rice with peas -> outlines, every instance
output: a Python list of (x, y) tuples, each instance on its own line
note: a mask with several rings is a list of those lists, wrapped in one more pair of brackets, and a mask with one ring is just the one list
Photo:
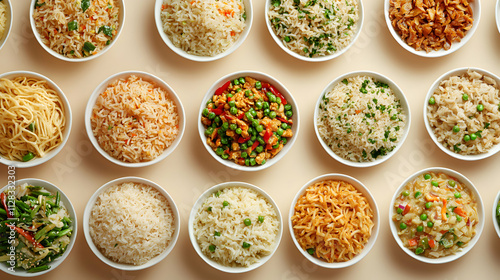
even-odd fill
[(326, 145), (330, 147), (335, 154), (344, 159), (356, 162), (364, 162), (373, 161), (380, 156), (385, 156), (394, 149), (401, 140), (406, 123), (406, 114), (401, 106), (400, 102), (388, 85), (367, 76), (354, 76), (343, 80), (337, 84), (328, 92), (324, 95), (320, 105), (317, 120), (317, 128), (320, 136)]
[(453, 76), (440, 82), (438, 87), (429, 100), (429, 104), (427, 108), (427, 118), (430, 126), (439, 143), (453, 152), (464, 155), (474, 155), (488, 152), (492, 147), (500, 143), (500, 94), (499, 87), (494, 79), (469, 69), (465, 74)]
[(33, 10), (33, 18), (35, 22), (36, 29), (40, 36), (42, 42), (51, 49), (57, 53), (69, 58), (82, 58), (88, 56), (95, 55), (109, 45), (116, 35), (119, 28), (119, 9), (118, 0), (80, 0), (76, 1), (54, 0), (38, 0)]
[(256, 191), (248, 188), (235, 186), (222, 189), (209, 196), (197, 211), (193, 224), (194, 235), (201, 250), (206, 256), (225, 266), (236, 267), (247, 267), (257, 262), (263, 257), (271, 254), (277, 245), (276, 240), (278, 236), (280, 227), (280, 220), (277, 212), (269, 201)]
[(246, 16), (244, 4), (242, 0), (165, 0), (162, 5), (161, 16), (164, 31), (175, 46), (190, 54), (198, 56), (214, 56), (222, 53), (229, 49), (239, 38), (245, 27)]
[(329, 0), (308, 1), (304, 0), (300, 1), (290, 0), (271, 0), (271, 4), (268, 8), (268, 18), (275, 34), (281, 41), (285, 47), (302, 56), (311, 57), (318, 57), (331, 55), (345, 48), (353, 41), (358, 28), (360, 18), (360, 9), (357, 0), (327, 1)]
[(0, 1), (0, 40), (3, 39), (7, 26), (7, 8), (6, 4), (2, 1)]
[(462, 248), (468, 245), (476, 233), (476, 226), (479, 222), (476, 199), (473, 193), (463, 184), (447, 174), (430, 172), (420, 175), (404, 187), (393, 205), (394, 212), (392, 219), (398, 230), (398, 234), (404, 246), (419, 255), (431, 258), (438, 258), (457, 253)]
[(93, 134), (102, 149), (111, 156), (121, 161), (132, 163), (150, 161), (162, 154), (175, 140), (179, 132), (179, 119), (177, 106), (169, 97), (169, 93), (156, 85), (132, 75), (126, 79), (121, 79), (114, 82), (98, 97), (92, 111), (91, 124)]

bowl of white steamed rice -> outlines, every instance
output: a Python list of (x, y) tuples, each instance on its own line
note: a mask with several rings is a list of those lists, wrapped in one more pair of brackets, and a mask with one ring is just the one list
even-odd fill
[(277, 249), (281, 239), (283, 230), (281, 214), (278, 207), (271, 197), (261, 189), (253, 185), (242, 182), (228, 182), (219, 184), (208, 189), (198, 198), (191, 211), (188, 224), (190, 240), (196, 252), (207, 264), (218, 270), (229, 273), (244, 273), (258, 268), (270, 259)]
[(12, 28), (13, 16), (12, 6), (11, 5), (10, 0), (4, 0), (0, 1), (0, 50), (4, 46), (10, 34)]
[(361, 0), (332, 1), (322, 0), (314, 1), (276, 0), (266, 0), (265, 9), (265, 17), (268, 30), (274, 40), (280, 48), (290, 55), (298, 59), (305, 61), (317, 62), (330, 60), (339, 56), (346, 52), (355, 42), (361, 33), (364, 19), (363, 4)]
[(458, 68), (450, 71), (439, 77), (431, 86), (426, 96), (423, 112), (425, 126), (431, 138), (440, 149), (447, 154), (460, 160), (473, 161), (487, 158), (499, 152), (500, 148), (500, 77), (488, 71), (477, 68)]
[(92, 251), (101, 261), (114, 268), (129, 271), (145, 269), (162, 261), (173, 249), (179, 236), (180, 226), (180, 217), (177, 206), (171, 196), (158, 184), (143, 178), (135, 177), (122, 177), (106, 183), (95, 192), (89, 200), (84, 210), (83, 223), (84, 234), (88, 245)]
[(378, 73), (367, 71), (357, 71), (342, 75), (328, 84), (322, 92), (316, 104), (314, 116), (314, 125), (316, 134), (321, 145), (329, 155), (338, 161), (346, 165), (356, 167), (370, 167), (381, 163), (387, 160), (401, 148), (409, 132), (411, 121), (410, 107), (405, 96), (400, 88), (390, 79)]
[(241, 46), (249, 34), (253, 20), (252, 0), (230, 0), (226, 1), (210, 0), (156, 0), (155, 5), (155, 22), (160, 36), (167, 46), (174, 52), (182, 57), (194, 61), (202, 62), (213, 61), (225, 57), (233, 52)]

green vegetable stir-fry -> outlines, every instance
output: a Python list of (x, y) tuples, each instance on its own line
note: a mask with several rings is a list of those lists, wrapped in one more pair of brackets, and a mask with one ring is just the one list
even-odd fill
[(64, 253), (70, 241), (73, 229), (69, 214), (61, 200), (59, 192), (51, 193), (42, 187), (24, 184), (16, 187), (16, 196), (9, 196), (8, 191), (0, 194), (1, 203), (0, 210), (0, 262), (6, 262), (12, 267), (25, 269), (29, 272), (39, 272), (50, 268), (50, 263)]

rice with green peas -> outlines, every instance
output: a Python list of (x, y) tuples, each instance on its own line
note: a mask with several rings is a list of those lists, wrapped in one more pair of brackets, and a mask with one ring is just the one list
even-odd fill
[(6, 4), (2, 1), (0, 0), (0, 40), (2, 39), (4, 34), (7, 27), (7, 8)]
[(317, 126), (320, 137), (332, 150), (336, 154), (344, 159), (356, 162), (365, 162), (372, 161), (381, 156), (385, 156), (395, 148), (403, 136), (403, 132), (406, 124), (406, 115), (400, 103), (389, 86), (368, 76), (354, 76), (343, 80), (337, 84), (328, 92), (324, 95), (319, 107), (319, 112), (317, 118)]
[(345, 48), (352, 42), (359, 26), (360, 8), (357, 0), (334, 1), (322, 0), (271, 0), (271, 4), (268, 8), (268, 19), (276, 36), (280, 39), (284, 46), (296, 53), (302, 56), (311, 57), (318, 57), (331, 55), (338, 51)]

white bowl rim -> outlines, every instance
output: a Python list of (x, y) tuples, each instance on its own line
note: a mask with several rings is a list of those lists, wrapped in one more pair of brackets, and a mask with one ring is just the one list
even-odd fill
[(112, 48), (112, 47), (121, 35), (123, 28), (125, 24), (125, 0), (116, 0), (120, 5), (120, 9), (119, 13), (122, 17), (119, 19), (120, 25), (119, 30), (118, 28), (117, 33), (109, 45), (108, 45), (99, 52), (97, 54), (81, 58), (70, 58), (62, 55), (56, 52), (42, 42), (40, 35), (37, 30), (33, 16), (34, 7), (37, 0), (31, 0), (30, 7), (29, 15), (31, 28), (33, 33), (36, 40), (43, 49), (56, 58), (64, 61), (71, 62), (83, 62), (95, 59), (99, 57)]
[[(165, 159), (175, 150), (181, 141), (185, 132), (186, 118), (184, 107), (179, 97), (172, 87), (162, 79), (152, 74), (146, 72), (130, 70), (132, 71), (125, 71), (114, 74), (107, 78), (98, 85), (90, 96), (85, 109), (85, 128), (89, 139), (96, 150), (105, 158), (111, 162), (121, 166), (130, 167), (143, 167), (152, 165)], [(130, 163), (121, 161), (113, 157), (103, 150), (100, 146), (93, 134), (90, 121), (91, 113), (97, 99), (106, 87), (113, 82), (119, 79), (130, 77), (131, 75), (135, 75), (147, 81), (152, 81), (154, 85), (167, 91), (171, 100), (176, 104), (179, 118), (179, 132), (176, 138), (171, 145), (164, 150), (164, 152), (154, 159), (150, 161), (135, 163)]]
[[(84, 234), (87, 244), (96, 257), (109, 266), (118, 269), (128, 271), (135, 271), (144, 269), (156, 265), (168, 256), (174, 248), (178, 240), (181, 227), (180, 216), (177, 205), (176, 205), (174, 200), (166, 190), (158, 184), (154, 182), (144, 178), (132, 176), (122, 177), (107, 182), (97, 189), (86, 204), (83, 216), (83, 226)], [(121, 183), (125, 183), (126, 182), (142, 183), (154, 188), (160, 192), (168, 201), (174, 217), (175, 230), (168, 246), (162, 253), (148, 261), (148, 262), (142, 265), (134, 266), (136, 265), (121, 264), (113, 261), (104, 256), (97, 248), (93, 242), (89, 232), (89, 220), (91, 211), (99, 195), (111, 187)]]
[(493, 200), (492, 218), (494, 227), (497, 234), (500, 239), (500, 226), (497, 221), (496, 216), (496, 209), (499, 204), (500, 206), (499, 200), (500, 202), (500, 191), (499, 191), (496, 196), (494, 202)]
[[(411, 124), (411, 109), (405, 94), (401, 88), (396, 83), (386, 76), (376, 72), (365, 70), (355, 71), (340, 75), (329, 83), (322, 91), (315, 104), (314, 117), (314, 129), (318, 140), (325, 151), (334, 159), (348, 166), (355, 167), (371, 167), (383, 163), (397, 153), (406, 140), (410, 130)], [(393, 151), (379, 159), (367, 162), (356, 162), (345, 159), (336, 154), (322, 139), (319, 132), (317, 117), (319, 113), (319, 106), (322, 100), (322, 97), (343, 79), (362, 75), (368, 76), (387, 83), (393, 91), (395, 96), (399, 99), (402, 107), (404, 109), (407, 120), (402, 138), (395, 147)]]
[[(216, 184), (216, 185), (211, 187), (201, 194), (193, 206), (190, 213), (188, 221), (188, 232), (191, 243), (194, 249), (200, 257), (210, 266), (220, 271), (234, 274), (247, 272), (255, 269), (265, 264), (272, 257), (279, 247), (283, 233), (283, 222), (282, 215), (278, 206), (269, 194), (268, 194), (262, 189), (254, 185), (244, 182), (233, 181)], [(279, 219), (280, 225), (279, 233), (276, 238), (276, 244), (271, 254), (263, 257), (258, 262), (246, 267), (230, 267), (224, 266), (211, 259), (203, 254), (200, 249), (193, 232), (194, 231), (193, 224), (198, 209), (208, 197), (210, 195), (215, 191), (232, 187), (243, 187), (255, 191), (263, 196), (274, 208)]]
[[(391, 232), (396, 242), (404, 252), (415, 259), (425, 263), (434, 264), (439, 264), (451, 262), (463, 256), (472, 249), (479, 239), (483, 230), (485, 222), (485, 215), (483, 202), (479, 192), (471, 181), (466, 177), (460, 173), (454, 170), (442, 167), (431, 167), (416, 172), (406, 178), (396, 190), (390, 202), (388, 214), (389, 220), (388, 220)], [(401, 240), (398, 236), (396, 226), (392, 219), (394, 212), (394, 204), (396, 199), (402, 188), (403, 188), (412, 180), (418, 176), (428, 172), (440, 172), (458, 179), (462, 184), (466, 185), (469, 189), (476, 197), (476, 201), (478, 209), (479, 222), (476, 226), (476, 234), (468, 244), (467, 246), (463, 248), (458, 253), (436, 259), (428, 258), (424, 256), (417, 255), (403, 245)]]
[(0, 78), (13, 78), (21, 76), (25, 76), (35, 78), (39, 80), (43, 80), (47, 82), (48, 86), (55, 91), (61, 99), (64, 106), (66, 122), (66, 127), (63, 132), (64, 138), (60, 145), (42, 157), (36, 157), (31, 160), (26, 162), (16, 161), (12, 161), (0, 156), (0, 163), (18, 168), (25, 168), (32, 167), (43, 164), (51, 159), (57, 155), (63, 148), (67, 142), (69, 137), (70, 137), (72, 125), (72, 112), (71, 108), (70, 103), (66, 96), (59, 86), (53, 81), (47, 77), (41, 74), (35, 72), (27, 71), (14, 71), (0, 74)]
[(471, 3), (472, 7), (476, 6), (477, 10), (473, 8), (473, 16), (474, 22), (472, 27), (461, 40), (460, 42), (456, 42), (451, 45), (450, 49), (446, 50), (442, 49), (438, 51), (432, 51), (428, 53), (424, 50), (420, 51), (416, 51), (413, 47), (410, 47), (407, 43), (402, 41), (401, 37), (396, 32), (392, 26), (389, 17), (389, 6), (390, 0), (384, 0), (384, 15), (387, 26), (392, 36), (398, 43), (402, 47), (409, 52), (418, 56), (431, 58), (440, 57), (450, 54), (458, 50), (466, 44), (474, 34), (479, 24), (481, 16), (481, 1), (479, 0), (475, 1)]
[(362, 0), (357, 0), (358, 2), (360, 14), (359, 23), (359, 27), (353, 37), (350, 43), (344, 48), (330, 55), (310, 58), (310, 57), (303, 56), (299, 54), (292, 51), (285, 46), (283, 44), (280, 40), (276, 35), (273, 30), (268, 19), (268, 15), (269, 7), (271, 3), (270, 0), (266, 0), (265, 7), (265, 17), (267, 28), (271, 36), (278, 46), (284, 51), (291, 56), (303, 61), (312, 62), (321, 62), (331, 60), (340, 56), (346, 52), (354, 45), (361, 33), (364, 22), (364, 6)]
[[(13, 273), (9, 270), (5, 270), (4, 267), (5, 263), (2, 262), (0, 265), (0, 269), (4, 272), (13, 275), (23, 277), (34, 277), (42, 275), (51, 271), (55, 269), (67, 258), (75, 244), (77, 239), (78, 227), (77, 214), (68, 196), (58, 187), (54, 184), (44, 180), (35, 178), (24, 178), (26, 179), (15, 180), (14, 186), (20, 185), (26, 183), (41, 185), (45, 188), (49, 186), (48, 188), (53, 189), (61, 194), (61, 199), (64, 203), (69, 215), (73, 214), (71, 227), (72, 231), (71, 240), (62, 256), (54, 260), (50, 264), (50, 268), (46, 270), (39, 272), (34, 273), (30, 273), (26, 271), (17, 271)], [(0, 192), (2, 192), (8, 187), (12, 185), (9, 184), (0, 189)]]
[[(273, 165), (283, 158), (291, 149), (297, 138), (300, 126), (300, 118), (298, 104), (291, 93), (282, 83), (272, 76), (263, 72), (248, 70), (242, 70), (244, 71), (239, 71), (228, 74), (220, 78), (215, 82), (211, 86), (203, 97), (197, 117), (198, 123), (198, 130), (200, 138), (205, 148), (212, 156), (216, 160), (220, 163), (235, 170), (246, 171), (259, 171), (267, 168)], [(215, 152), (210, 148), (206, 142), (206, 137), (204, 134), (204, 125), (200, 122), (200, 117), (208, 99), (213, 96), (216, 89), (226, 82), (233, 79), (235, 77), (240, 77), (242, 76), (249, 76), (269, 83), (276, 87), (283, 88), (280, 92), (292, 106), (293, 114), (293, 125), (292, 130), (295, 129), (294, 134), (281, 151), (274, 157), (270, 159), (263, 165), (247, 166), (241, 166), (229, 160), (225, 160), (215, 154)]]
[(214, 56), (200, 56), (189, 54), (181, 49), (175, 46), (168, 37), (163, 30), (162, 22), (160, 12), (161, 14), (161, 7), (164, 1), (165, 0), (155, 0), (155, 6), (154, 10), (155, 24), (158, 32), (160, 36), (164, 42), (173, 52), (182, 57), (189, 60), (199, 62), (208, 62), (217, 60), (225, 57), (229, 55), (238, 49), (244, 42), (247, 38), (253, 24), (253, 9), (252, 0), (241, 0), (246, 2), (245, 7), (245, 12), (247, 17), (245, 21), (246, 26), (244, 30), (240, 36), (230, 48), (223, 52)]
[(493, 146), (488, 152), (479, 154), (471, 155), (463, 155), (453, 152), (445, 147), (440, 143), (438, 141), (429, 123), (427, 115), (428, 102), (429, 98), (433, 95), (435, 90), (443, 80), (455, 75), (463, 74), (470, 70), (477, 72), (483, 75), (489, 76), (497, 81), (497, 88), (500, 88), (500, 77), (491, 72), (480, 68), (472, 67), (462, 67), (453, 69), (443, 74), (433, 82), (424, 100), (423, 113), (424, 124), (429, 135), (435, 144), (444, 152), (450, 156), (460, 160), (469, 161), (474, 161), (484, 159), (490, 157), (494, 155), (500, 151), (500, 144)]
[(13, 8), (11, 4), (11, 0), (3, 0), (7, 7), (7, 13), (8, 19), (6, 23), (7, 27), (7, 28), (4, 32), (3, 36), (0, 37), (0, 51), (6, 43), (10, 34), (12, 30), (13, 22)]
[[(380, 216), (376, 200), (368, 188), (360, 181), (355, 178), (348, 175), (336, 173), (327, 174), (321, 175), (310, 180), (299, 189), (293, 199), (290, 206), (288, 219), (289, 231), (292, 240), (298, 250), (304, 257), (314, 264), (326, 268), (334, 269), (339, 268), (344, 268), (356, 264), (370, 252), (377, 240), (380, 227)], [(304, 194), (306, 189), (315, 183), (324, 180), (338, 180), (347, 182), (353, 185), (368, 201), (374, 213), (374, 227), (368, 242), (365, 245), (361, 253), (360, 253), (350, 260), (345, 262), (337, 262), (329, 263), (312, 256), (302, 249), (295, 236), (291, 219), (295, 212), (294, 208), (299, 198)]]
[(497, 27), (499, 33), (500, 31), (500, 0), (497, 0), (495, 11), (496, 23)]

